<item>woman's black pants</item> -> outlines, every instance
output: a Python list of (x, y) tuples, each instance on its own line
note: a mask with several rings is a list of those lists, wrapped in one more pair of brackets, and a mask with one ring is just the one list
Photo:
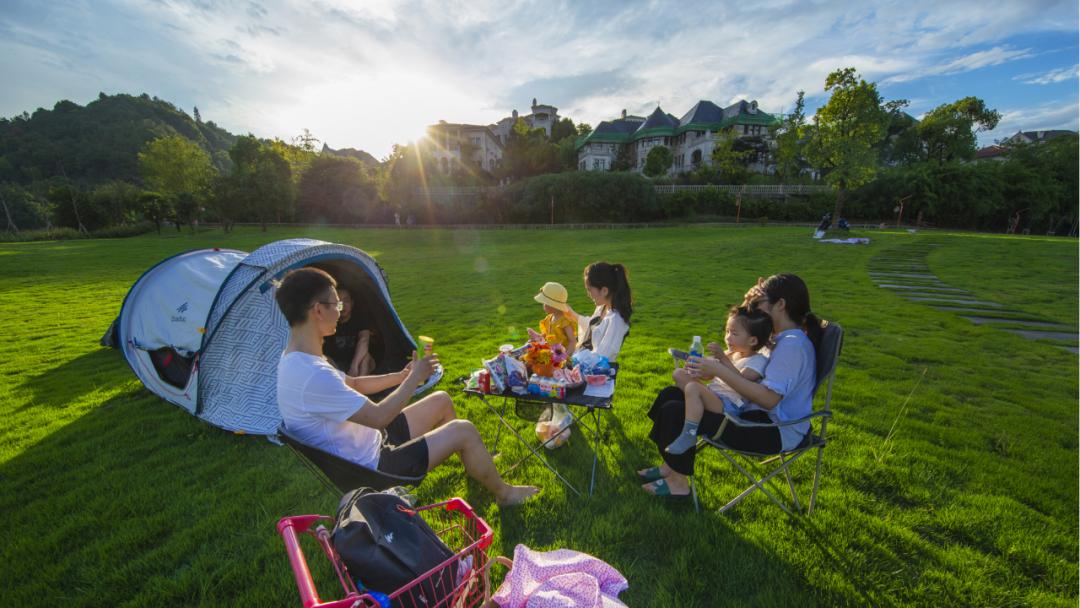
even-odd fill
[[(674, 385), (662, 390), (657, 396), (648, 414), (654, 423), (649, 437), (657, 446), (660, 456), (669, 467), (676, 472), (688, 476), (693, 474), (696, 449), (692, 449), (680, 455), (669, 454), (664, 449), (681, 434), (685, 420), (685, 397), (683, 391)], [(782, 446), (779, 430), (774, 428), (739, 427), (729, 422), (720, 438), (722, 442), (737, 450), (765, 454), (774, 454), (779, 452)], [(726, 415), (705, 410), (698, 429), (699, 436), (711, 437), (719, 428)], [(739, 415), (744, 420), (755, 422), (770, 422), (768, 414), (760, 410), (750, 410)]]

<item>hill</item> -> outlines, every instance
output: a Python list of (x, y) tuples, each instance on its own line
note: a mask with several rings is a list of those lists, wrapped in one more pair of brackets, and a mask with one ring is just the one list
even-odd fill
[(225, 169), (229, 163), (227, 152), (237, 137), (211, 122), (198, 122), (169, 102), (144, 94), (137, 96), (122, 94), (110, 96), (103, 94), (84, 107), (65, 99), (57, 102), (52, 110), (39, 109), (32, 114), (25, 113), (10, 119), (0, 118), (0, 180), (25, 184), (36, 180), (65, 175), (76, 182), (97, 183), (115, 179), (138, 182), (137, 152), (149, 141), (162, 136), (180, 135), (198, 143), (210, 154), (219, 169)]

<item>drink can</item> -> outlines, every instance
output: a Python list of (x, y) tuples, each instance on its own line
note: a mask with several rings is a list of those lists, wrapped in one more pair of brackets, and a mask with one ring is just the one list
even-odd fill
[(479, 384), (479, 390), (483, 393), (487, 394), (491, 392), (490, 387), (490, 373), (486, 368), (480, 371), (478, 378)]

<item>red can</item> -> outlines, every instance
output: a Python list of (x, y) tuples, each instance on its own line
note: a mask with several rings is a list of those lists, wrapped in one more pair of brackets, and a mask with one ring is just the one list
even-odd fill
[(478, 376), (479, 386), (479, 390), (483, 393), (487, 394), (491, 392), (490, 387), (490, 373), (486, 368), (480, 371)]

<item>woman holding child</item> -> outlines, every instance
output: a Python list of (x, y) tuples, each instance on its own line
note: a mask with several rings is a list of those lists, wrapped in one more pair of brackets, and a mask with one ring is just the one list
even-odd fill
[[(725, 417), (737, 417), (746, 421), (772, 423), (798, 419), (810, 415), (816, 375), (815, 351), (822, 334), (821, 321), (811, 312), (808, 288), (800, 278), (791, 274), (778, 274), (761, 281), (747, 292), (742, 307), (733, 312), (729, 324), (729, 347), (738, 351), (730, 336), (732, 321), (745, 317), (742, 327), (749, 332), (756, 312), (764, 313), (772, 322), (772, 343), (768, 362), (760, 373), (748, 367), (740, 370), (717, 344), (709, 344), (712, 357), (690, 357), (685, 368), (674, 372), (677, 385), (663, 389), (656, 398), (648, 414), (653, 421), (650, 437), (656, 444), (663, 463), (637, 472), (646, 491), (658, 496), (688, 498), (690, 490), (687, 476), (693, 474), (695, 451), (692, 447), (698, 435), (711, 436), (716, 433)], [(810, 429), (807, 422), (783, 427), (743, 427), (727, 424), (719, 440), (736, 449), (765, 455), (796, 448)], [(716, 379), (732, 392), (711, 391)], [(701, 385), (702, 380), (711, 380), (710, 386)], [(693, 425), (695, 417), (701, 421)]]

